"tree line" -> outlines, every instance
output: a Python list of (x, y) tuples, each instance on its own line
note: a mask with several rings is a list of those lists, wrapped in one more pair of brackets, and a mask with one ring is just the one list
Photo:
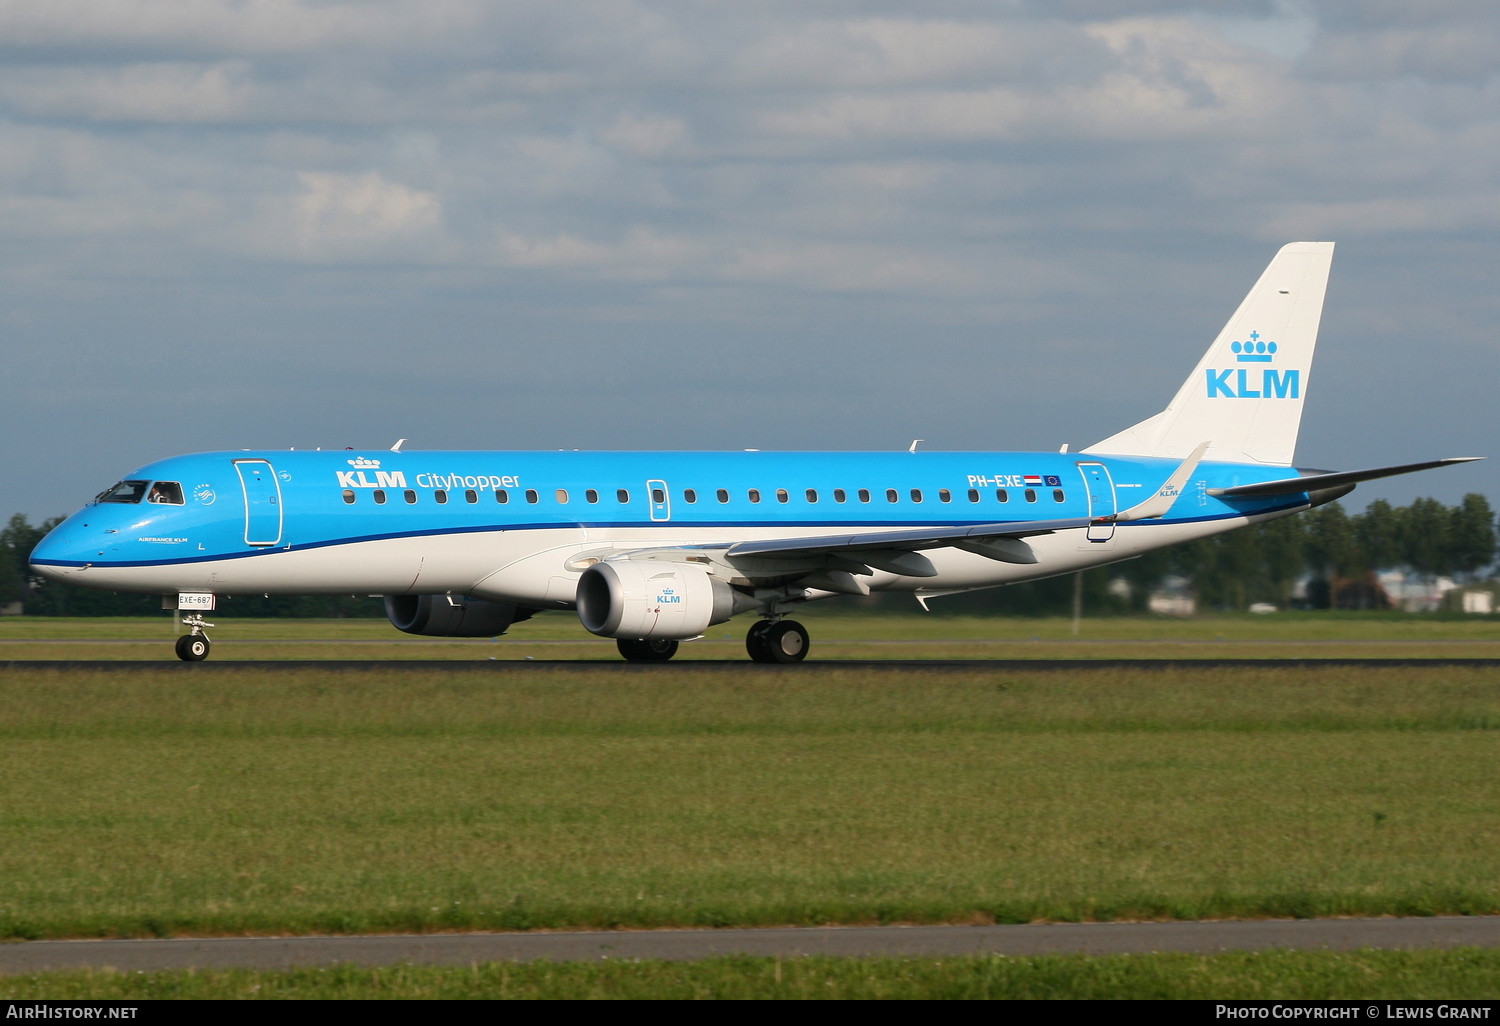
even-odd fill
[[(1301, 513), (1157, 551), (1084, 573), (1084, 605), (1092, 613), (1145, 611), (1150, 596), (1172, 577), (1182, 578), (1200, 610), (1244, 611), (1257, 602), (1283, 608), (1379, 608), (1380, 596), (1374, 575), (1379, 571), (1400, 569), (1429, 580), (1444, 576), (1458, 581), (1471, 580), (1493, 565), (1497, 550), (1496, 513), (1482, 494), (1469, 493), (1454, 507), (1427, 497), (1399, 507), (1378, 499), (1354, 514), (1337, 502)], [(954, 611), (1054, 615), (1064, 614), (1072, 607), (1072, 576), (939, 600)], [(1117, 578), (1129, 583), (1128, 596), (1110, 585)]]
[[(1300, 582), (1308, 582), (1300, 602), (1311, 608), (1370, 608), (1379, 604), (1373, 575), (1380, 570), (1402, 569), (1425, 578), (1471, 579), (1493, 564), (1497, 546), (1496, 515), (1485, 497), (1471, 492), (1453, 507), (1427, 497), (1398, 508), (1381, 499), (1352, 514), (1339, 503), (1151, 553), (1136, 559), (1084, 573), (1084, 606), (1089, 613), (1145, 611), (1150, 594), (1172, 576), (1185, 579), (1200, 609), (1241, 610), (1261, 601), (1287, 609)], [(0, 533), (0, 606), (21, 600), (28, 615), (59, 616), (161, 615), (159, 597), (95, 591), (32, 578), (26, 569), (32, 549), (62, 517), (34, 525), (17, 513)], [(1056, 615), (1070, 610), (1075, 582), (1068, 576), (940, 599), (931, 607), (937, 612), (1003, 615)], [(247, 616), (384, 616), (379, 599), (344, 596), (235, 596), (226, 612)], [(904, 596), (884, 595), (872, 604), (910, 603)], [(1128, 596), (1110, 585), (1117, 578), (1129, 583)]]
[(1497, 545), (1496, 516), (1485, 497), (1471, 492), (1453, 507), (1431, 498), (1420, 498), (1401, 508), (1379, 499), (1351, 515), (1340, 502), (1163, 551), (1120, 566), (1119, 573), (1132, 583), (1132, 598), (1159, 585), (1168, 574), (1187, 579), (1200, 609), (1243, 610), (1261, 601), (1285, 608), (1293, 604), (1293, 591), (1300, 580), (1308, 582), (1301, 602), (1311, 608), (1374, 608), (1379, 602), (1374, 573), (1398, 569), (1430, 581), (1442, 576), (1464, 582), (1493, 564)]

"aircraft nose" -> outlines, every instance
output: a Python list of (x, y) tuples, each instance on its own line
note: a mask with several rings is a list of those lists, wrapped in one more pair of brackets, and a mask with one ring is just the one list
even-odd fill
[(57, 527), (37, 543), (29, 557), (29, 570), (44, 579), (55, 581), (64, 580), (77, 565), (88, 562), (100, 546), (89, 547), (92, 540), (76, 536), (80, 533), (78, 526), (65, 523)]
[(46, 580), (57, 581), (67, 576), (65, 567), (53, 565), (58, 562), (70, 560), (60, 539), (55, 538), (55, 532), (40, 541), (34, 548), (30, 556), (30, 571)]

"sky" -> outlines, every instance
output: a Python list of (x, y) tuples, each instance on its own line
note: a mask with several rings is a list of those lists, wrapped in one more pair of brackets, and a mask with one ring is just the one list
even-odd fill
[[(1500, 7), (1491, 0), (1054, 0), (884, 2), (643, 0), (302, 2), (290, 0), (0, 0), (0, 471), (0, 515), (67, 513), (137, 465), (175, 453), (213, 449), (335, 447), (479, 448), (906, 449), (1081, 448), (1163, 408), (1280, 244), (1303, 239), (1338, 242), (1297, 464), (1346, 470), (1457, 455), (1496, 456), (1500, 223)], [(1500, 460), (1362, 486), (1345, 504), (1482, 491), (1500, 503)]]

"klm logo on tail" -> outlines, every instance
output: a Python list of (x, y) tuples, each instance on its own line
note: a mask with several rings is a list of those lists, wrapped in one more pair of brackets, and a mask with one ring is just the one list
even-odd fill
[[(1220, 370), (1206, 369), (1207, 398), (1300, 398), (1300, 371), (1295, 368), (1280, 372), (1272, 368), (1266, 368), (1261, 373), (1258, 390), (1250, 387), (1253, 371), (1245, 368)], [(1273, 363), (1278, 347), (1276, 342), (1263, 340), (1257, 331), (1252, 331), (1247, 341), (1235, 341), (1229, 346), (1237, 363)]]

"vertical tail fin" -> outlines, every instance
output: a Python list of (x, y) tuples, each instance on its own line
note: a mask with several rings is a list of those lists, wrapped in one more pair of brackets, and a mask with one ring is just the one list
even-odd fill
[(1293, 242), (1281, 248), (1165, 411), (1083, 450), (1088, 454), (1184, 457), (1205, 439), (1215, 440), (1204, 458), (1215, 461), (1246, 462), (1289, 466), (1293, 460), (1334, 246), (1331, 242)]

